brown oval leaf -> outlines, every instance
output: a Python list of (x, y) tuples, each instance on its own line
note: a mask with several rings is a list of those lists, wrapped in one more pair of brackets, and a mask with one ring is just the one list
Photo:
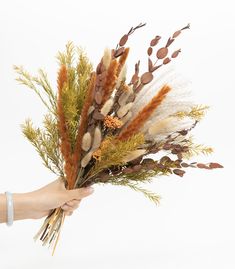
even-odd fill
[(185, 172), (184, 170), (179, 169), (175, 169), (174, 168), (173, 173), (181, 177), (183, 177), (183, 176)]
[(151, 72), (148, 72), (144, 73), (141, 77), (141, 81), (143, 84), (147, 84), (151, 82), (153, 79), (153, 74)]
[(180, 35), (181, 31), (182, 30), (180, 30), (176, 31), (173, 35), (173, 38), (175, 38)]
[(165, 64), (165, 65), (169, 63), (169, 62), (172, 60), (168, 57), (164, 59), (163, 64)]
[(183, 162), (181, 164), (182, 167), (189, 167), (189, 165), (187, 163)]
[(223, 166), (218, 163), (210, 163), (209, 166), (211, 169), (219, 168), (223, 168)]
[(208, 169), (208, 166), (202, 163), (198, 163), (197, 166), (198, 168), (203, 169)]
[(158, 50), (156, 55), (158, 59), (162, 59), (166, 57), (168, 53), (168, 48), (164, 47), (162, 48), (161, 48)]
[(153, 51), (152, 47), (149, 47), (147, 51), (148, 56), (151, 56)]
[(128, 39), (128, 35), (125, 34), (120, 40), (119, 42), (119, 46), (121, 46), (121, 47), (125, 45)]
[(155, 37), (154, 39), (151, 40), (150, 45), (151, 47), (152, 45), (152, 47), (157, 45), (158, 41)]
[(177, 50), (176, 51), (172, 53), (171, 57), (174, 58), (176, 58), (181, 51), (181, 49)]

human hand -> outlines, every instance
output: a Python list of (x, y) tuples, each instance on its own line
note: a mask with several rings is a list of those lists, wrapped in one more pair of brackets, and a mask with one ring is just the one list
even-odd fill
[(64, 183), (62, 179), (58, 179), (53, 182), (35, 191), (29, 193), (21, 194), (13, 194), (14, 210), (15, 220), (20, 219), (24, 219), (29, 218), (34, 219), (38, 219), (48, 215), (52, 209), (60, 207), (62, 208), (67, 216), (72, 215), (73, 211), (80, 205), (81, 199), (93, 193), (94, 189), (91, 187), (82, 188), (71, 190), (66, 190)]

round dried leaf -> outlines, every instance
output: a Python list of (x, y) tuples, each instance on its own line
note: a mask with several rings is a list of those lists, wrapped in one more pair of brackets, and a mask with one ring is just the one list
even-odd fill
[(128, 39), (128, 35), (125, 34), (120, 40), (119, 42), (119, 46), (121, 46), (121, 47), (125, 45)]
[(147, 51), (148, 56), (151, 56), (153, 51), (152, 47), (149, 47)]
[(168, 53), (168, 48), (164, 47), (163, 47), (158, 50), (156, 55), (158, 59), (162, 59), (166, 57)]
[(151, 72), (148, 72), (144, 73), (141, 77), (141, 81), (143, 84), (147, 84), (151, 82), (153, 79), (153, 74)]

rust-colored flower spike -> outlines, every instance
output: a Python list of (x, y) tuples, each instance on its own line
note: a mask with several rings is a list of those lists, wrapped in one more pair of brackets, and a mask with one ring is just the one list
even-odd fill
[(71, 145), (69, 139), (69, 137), (64, 114), (63, 107), (62, 97), (63, 91), (64, 86), (67, 81), (67, 70), (65, 65), (62, 65), (58, 73), (58, 77), (57, 81), (58, 87), (58, 98), (57, 102), (58, 122), (58, 128), (60, 135), (61, 141), (60, 146), (62, 154), (64, 158), (65, 162), (64, 168), (67, 182), (68, 184), (68, 188), (71, 188), (72, 180), (72, 176), (73, 162), (71, 156)]
[(160, 90), (152, 99), (137, 115), (123, 131), (118, 135), (118, 139), (124, 141), (131, 137), (133, 135), (139, 132), (139, 131), (145, 123), (157, 108), (162, 102), (166, 96), (167, 94), (171, 89), (168, 85), (164, 85)]

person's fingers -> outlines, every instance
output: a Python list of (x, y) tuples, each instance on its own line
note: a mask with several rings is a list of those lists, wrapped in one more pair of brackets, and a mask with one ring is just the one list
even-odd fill
[(66, 192), (67, 198), (67, 200), (71, 200), (75, 199), (80, 200), (83, 198), (88, 196), (94, 192), (94, 189), (91, 187), (87, 187), (85, 188), (80, 188), (71, 190), (67, 190)]
[(65, 211), (65, 216), (71, 216), (73, 213), (73, 211)]
[(77, 200), (76, 199), (66, 202), (66, 204), (74, 209), (76, 209), (79, 205), (81, 200)]
[(69, 211), (73, 210), (72, 207), (66, 204), (65, 204), (62, 206), (60, 207), (65, 211)]

